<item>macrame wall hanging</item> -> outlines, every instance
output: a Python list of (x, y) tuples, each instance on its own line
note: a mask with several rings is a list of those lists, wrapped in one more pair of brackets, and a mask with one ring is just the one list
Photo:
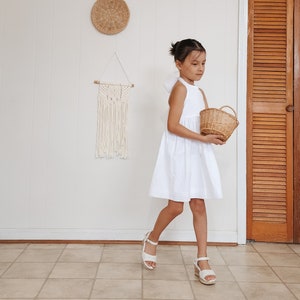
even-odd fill
[(94, 83), (99, 84), (98, 93), (97, 125), (96, 150), (96, 158), (105, 158), (109, 159), (114, 158), (119, 158), (126, 159), (128, 156), (127, 129), (128, 107), (129, 94), (130, 90), (134, 85), (130, 81), (116, 52), (114, 56), (117, 60), (129, 83), (128, 84), (106, 83), (101, 81), (95, 80)]

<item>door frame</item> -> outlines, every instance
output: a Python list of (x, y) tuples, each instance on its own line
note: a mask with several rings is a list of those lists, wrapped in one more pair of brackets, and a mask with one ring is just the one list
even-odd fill
[(247, 112), (247, 57), (248, 23), (248, 0), (239, 0), (239, 39), (238, 71), (237, 112), (240, 123), (237, 129), (237, 188), (237, 244), (245, 244), (247, 240), (246, 235), (246, 227), (247, 205), (246, 201), (247, 187), (246, 168), (247, 164), (246, 151), (246, 128), (247, 120), (246, 116)]
[(300, 160), (300, 140), (299, 136), (300, 120), (300, 37), (300, 0), (294, 0), (294, 182), (294, 200), (293, 198), (294, 206), (294, 238), (293, 236), (294, 243), (300, 243), (300, 166), (299, 168)]

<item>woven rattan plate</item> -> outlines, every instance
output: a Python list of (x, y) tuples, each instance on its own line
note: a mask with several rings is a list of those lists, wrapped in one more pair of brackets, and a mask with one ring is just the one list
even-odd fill
[(91, 19), (93, 24), (98, 31), (105, 34), (111, 35), (116, 34), (122, 31), (127, 26), (129, 19), (130, 13), (127, 5), (124, 0), (97, 0), (94, 4), (91, 11)]

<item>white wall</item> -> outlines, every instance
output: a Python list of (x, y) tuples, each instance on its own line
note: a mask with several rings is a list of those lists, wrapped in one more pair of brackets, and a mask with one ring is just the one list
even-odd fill
[[(89, 15), (95, 0), (0, 0), (0, 135), (1, 139), (0, 158), (0, 239), (58, 239), (139, 240), (152, 225), (157, 214), (166, 202), (148, 197), (148, 190), (167, 111), (167, 94), (164, 88), (164, 80), (175, 71), (172, 57), (167, 53), (171, 42), (190, 37), (200, 40), (207, 50), (207, 61), (206, 74), (199, 84), (206, 92), (211, 106), (216, 107), (227, 104), (237, 109), (239, 86), (238, 76), (239, 64), (239, 6), (240, 0), (126, 0), (131, 13), (128, 27), (119, 34), (110, 36), (99, 33), (92, 25)], [(120, 59), (130, 80), (135, 85), (130, 94), (128, 120), (129, 156), (127, 160), (114, 159), (110, 160), (95, 158), (97, 111), (97, 85), (93, 84), (93, 80), (127, 82), (120, 68), (111, 73), (115, 51)], [(224, 147), (215, 148), (223, 181), (224, 199), (207, 202), (209, 229), (209, 241), (222, 242), (236, 242), (238, 238), (238, 202), (245, 199), (238, 199), (239, 192), (237, 188), (238, 176), (238, 144), (235, 133)], [(169, 226), (161, 239), (194, 241), (194, 237), (190, 212), (187, 205), (185, 212)]]

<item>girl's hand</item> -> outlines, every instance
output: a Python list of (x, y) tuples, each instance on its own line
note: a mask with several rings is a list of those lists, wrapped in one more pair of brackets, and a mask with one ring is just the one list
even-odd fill
[(203, 142), (210, 143), (217, 145), (222, 145), (226, 143), (223, 141), (222, 140), (222, 136), (218, 135), (214, 135), (211, 134), (207, 135), (202, 135), (202, 138)]

